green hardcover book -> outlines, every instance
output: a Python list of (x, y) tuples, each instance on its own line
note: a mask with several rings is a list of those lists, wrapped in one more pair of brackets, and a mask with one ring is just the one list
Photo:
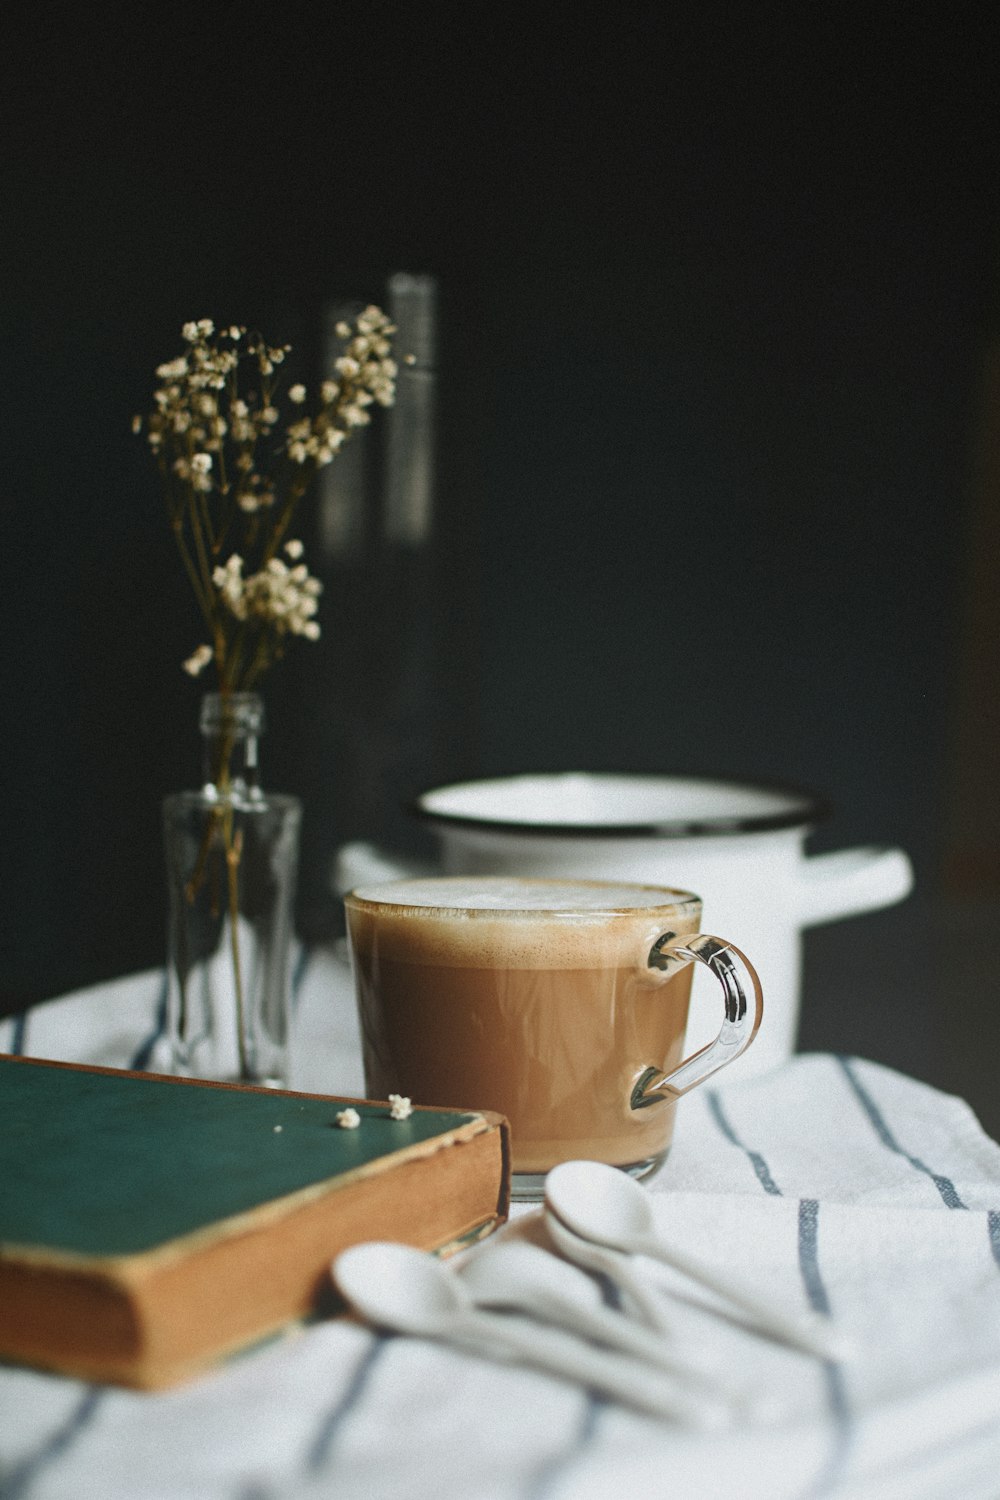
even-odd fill
[[(387, 1104), (204, 1082), (0, 1056), (0, 1357), (95, 1379), (154, 1389), (186, 1378), (219, 1358), (323, 1307), (330, 1295), (329, 1263), (343, 1248), (367, 1239), (389, 1239), (445, 1252), (489, 1233), (506, 1217), (509, 1203), (509, 1138), (506, 1122), (496, 1114), (416, 1108), (406, 1120), (392, 1119)], [(357, 1129), (339, 1127), (336, 1115), (350, 1106), (362, 1117)]]

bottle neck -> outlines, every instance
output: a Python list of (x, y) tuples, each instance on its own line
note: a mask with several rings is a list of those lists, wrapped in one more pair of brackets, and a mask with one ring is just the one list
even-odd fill
[(259, 739), (264, 730), (263, 702), (256, 693), (207, 694), (202, 701), (200, 724), (203, 740), (203, 795), (214, 800), (255, 800), (261, 798), (259, 759)]

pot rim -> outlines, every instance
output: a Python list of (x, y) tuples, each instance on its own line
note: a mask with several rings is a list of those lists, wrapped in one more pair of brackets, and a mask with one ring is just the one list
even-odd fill
[[(453, 828), (514, 837), (555, 837), (571, 839), (603, 839), (715, 837), (809, 827), (831, 815), (828, 800), (807, 789), (786, 782), (681, 774), (588, 771), (584, 772), (543, 772), (457, 781), (425, 790), (407, 804), (405, 809), (418, 820), (444, 831)], [(521, 781), (565, 781), (571, 779), (641, 783), (683, 782), (783, 798), (784, 806), (773, 810), (732, 816), (721, 815), (613, 822), (552, 822), (485, 816), (428, 806), (428, 799), (469, 788), (494, 786)]]

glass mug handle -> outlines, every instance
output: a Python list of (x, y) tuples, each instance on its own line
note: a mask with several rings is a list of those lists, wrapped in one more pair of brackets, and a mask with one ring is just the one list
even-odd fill
[(679, 937), (673, 933), (665, 933), (652, 945), (647, 962), (649, 967), (668, 974), (693, 962), (705, 965), (714, 975), (722, 987), (724, 1002), (724, 1019), (718, 1036), (668, 1073), (652, 1066), (644, 1070), (633, 1087), (630, 1099), (632, 1110), (642, 1109), (659, 1102), (676, 1100), (742, 1054), (753, 1039), (761, 1023), (763, 1008), (761, 987), (757, 974), (745, 956), (731, 944), (708, 933)]

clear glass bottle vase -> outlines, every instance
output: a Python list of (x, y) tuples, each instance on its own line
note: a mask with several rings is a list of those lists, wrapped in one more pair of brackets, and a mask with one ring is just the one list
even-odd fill
[(168, 958), (168, 1031), (173, 1072), (183, 1075), (280, 1087), (287, 1087), (289, 1069), (290, 971), (301, 808), (298, 798), (262, 792), (259, 782), (259, 739), (263, 731), (263, 706), (257, 693), (210, 694), (203, 699), (200, 724), (204, 740), (204, 780), (201, 790), (170, 795), (164, 802), (164, 827), (169, 897)]

